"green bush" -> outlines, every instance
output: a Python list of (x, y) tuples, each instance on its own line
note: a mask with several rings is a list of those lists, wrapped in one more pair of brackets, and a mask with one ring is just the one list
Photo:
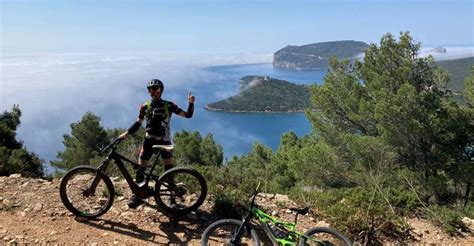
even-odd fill
[(236, 193), (226, 193), (222, 192), (214, 195), (214, 203), (213, 212), (217, 214), (223, 218), (231, 218), (239, 220), (243, 217), (246, 212), (245, 206), (239, 197)]
[(467, 217), (472, 218), (474, 214), (474, 207), (471, 203), (471, 206), (463, 210), (453, 207), (433, 205), (429, 207), (424, 209), (428, 219), (429, 219), (439, 226), (447, 233), (452, 236), (459, 236), (461, 232), (468, 232), (469, 228), (462, 222), (462, 217)]
[[(291, 192), (291, 198), (300, 202), (304, 202), (318, 208), (316, 209), (326, 221), (339, 230), (346, 232), (352, 238), (356, 238), (360, 241), (371, 244), (379, 244), (378, 239), (382, 236), (386, 236), (400, 238), (407, 237), (407, 225), (394, 211), (392, 207), (387, 203), (386, 197), (382, 196), (378, 191), (372, 190), (367, 190), (361, 187), (354, 188), (345, 188), (333, 189), (319, 192), (298, 190)], [(410, 198), (402, 203), (408, 204), (411, 199), (410, 195), (405, 197)], [(404, 196), (393, 196), (400, 199)]]

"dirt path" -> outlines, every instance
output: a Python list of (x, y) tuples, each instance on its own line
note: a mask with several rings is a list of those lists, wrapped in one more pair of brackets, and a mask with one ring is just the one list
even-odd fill
[[(59, 180), (48, 181), (44, 180), (23, 178), (18, 175), (12, 175), (8, 177), (0, 177), (0, 245), (28, 244), (33, 245), (62, 245), (66, 244), (97, 245), (174, 245), (199, 245), (201, 234), (209, 224), (218, 219), (216, 215), (210, 213), (212, 205), (206, 201), (197, 212), (181, 218), (171, 218), (158, 211), (154, 201), (150, 199), (136, 210), (130, 209), (126, 205), (130, 192), (123, 181), (117, 181), (113, 184), (123, 191), (123, 195), (116, 198), (112, 208), (107, 213), (96, 220), (85, 220), (74, 216), (65, 209), (59, 198)], [(416, 237), (420, 240), (415, 243), (446, 245), (474, 245), (474, 238), (473, 234), (460, 238), (451, 238), (426, 221), (410, 220), (411, 224), (415, 226)], [(293, 215), (285, 208), (274, 204), (284, 204), (288, 207), (296, 205), (285, 196), (279, 195), (275, 197), (260, 197), (258, 203), (284, 220), (293, 220)], [(327, 225), (308, 215), (300, 216), (298, 229), (305, 230), (318, 225)]]

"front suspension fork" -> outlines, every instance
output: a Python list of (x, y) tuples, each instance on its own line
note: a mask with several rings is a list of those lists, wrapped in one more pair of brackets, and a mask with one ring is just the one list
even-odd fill
[(97, 168), (96, 171), (96, 175), (93, 180), (90, 187), (86, 190), (84, 191), (83, 195), (87, 197), (93, 195), (95, 195), (95, 191), (99, 182), (101, 178), (102, 173), (105, 171), (109, 163), (110, 159), (108, 156)]

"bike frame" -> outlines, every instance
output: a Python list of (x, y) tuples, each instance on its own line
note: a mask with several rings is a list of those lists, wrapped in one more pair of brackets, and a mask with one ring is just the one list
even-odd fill
[[(160, 152), (158, 151), (155, 161), (148, 173), (139, 169), (140, 165), (116, 152), (116, 148), (115, 145), (121, 140), (115, 140), (112, 144), (105, 148), (106, 149), (110, 147), (111, 149), (107, 157), (97, 168), (97, 174), (92, 183), (90, 189), (89, 187), (89, 192), (93, 193), (98, 184), (100, 180), (100, 174), (104, 173), (110, 163), (110, 160), (114, 160), (115, 163), (119, 169), (133, 193), (142, 198), (146, 198), (150, 196), (150, 192), (148, 186), (150, 179), (156, 180), (154, 181), (159, 183), (159, 176), (153, 175), (153, 171), (158, 161), (159, 155), (160, 157)], [(139, 170), (136, 172), (143, 172), (145, 179), (143, 184), (139, 184), (135, 183), (135, 182), (126, 168), (123, 161), (130, 163), (134, 168)]]
[[(255, 204), (255, 198), (257, 194), (255, 190), (251, 203), (249, 211), (246, 216), (243, 220), (243, 222), (237, 231), (237, 233), (231, 241), (234, 244), (239, 243), (242, 235), (244, 231), (244, 227), (249, 228), (250, 222), (253, 218), (256, 218), (263, 229), (274, 245), (275, 244), (285, 246), (296, 246), (301, 238), (305, 238), (308, 240), (319, 242), (319, 241), (308, 237), (302, 232), (297, 231), (296, 228), (298, 213), (295, 217), (295, 222), (285, 222), (277, 219), (266, 213)], [(277, 225), (281, 228), (284, 228), (288, 233), (288, 238), (279, 238), (273, 231), (270, 227), (270, 225)]]

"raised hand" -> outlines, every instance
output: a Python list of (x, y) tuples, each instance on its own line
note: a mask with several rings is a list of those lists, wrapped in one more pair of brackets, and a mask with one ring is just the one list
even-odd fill
[(188, 99), (189, 103), (194, 103), (195, 101), (195, 96), (193, 95), (192, 94), (190, 90), (188, 93)]

